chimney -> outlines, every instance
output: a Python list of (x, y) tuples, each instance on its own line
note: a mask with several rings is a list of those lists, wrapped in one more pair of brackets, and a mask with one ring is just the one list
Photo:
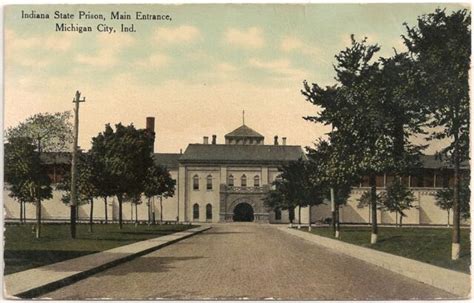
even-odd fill
[(286, 137), (282, 137), (282, 145), (286, 145), (286, 140), (287, 138)]
[(212, 135), (212, 144), (216, 144), (216, 135)]
[(155, 118), (153, 117), (146, 117), (146, 130), (148, 130), (153, 136), (152, 153), (154, 153), (155, 134)]
[(208, 142), (208, 138), (209, 137), (205, 136), (203, 138), (203, 144), (210, 144)]
[(278, 136), (275, 136), (274, 139), (274, 145), (278, 145)]

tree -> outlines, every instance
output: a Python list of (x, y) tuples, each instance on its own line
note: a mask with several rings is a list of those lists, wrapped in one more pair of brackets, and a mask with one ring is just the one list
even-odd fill
[[(9, 195), (15, 199), (20, 203), (20, 223), (24, 220), (23, 214), (26, 203), (31, 202), (36, 203), (40, 200), (48, 199), (52, 198), (52, 193), (51, 182), (41, 161), (38, 152), (34, 149), (36, 148), (31, 139), (26, 137), (10, 137), (9, 142), (5, 144), (5, 180), (9, 183), (8, 187), (10, 191)], [(36, 237), (40, 236), (38, 229), (36, 229)], [(41, 218), (41, 213), (37, 214)]]
[(359, 42), (351, 35), (352, 44), (335, 56), (337, 63), (335, 67), (337, 85), (323, 88), (316, 84), (309, 85), (305, 81), (303, 94), (309, 102), (321, 108), (317, 115), (305, 117), (309, 121), (332, 125), (331, 140), (337, 143), (337, 156), (343, 155), (344, 165), (335, 163), (336, 167), (341, 167), (341, 171), (350, 170), (350, 175), (368, 176), (369, 180), (372, 215), (372, 228), (371, 243), (376, 243), (378, 230), (377, 225), (377, 199), (376, 174), (388, 171), (405, 171), (415, 163), (422, 147), (410, 145), (409, 136), (422, 131), (425, 114), (419, 103), (414, 101), (414, 87), (407, 85), (414, 80), (414, 71), (407, 54), (396, 54), (393, 58), (376, 60), (372, 59), (381, 48), (377, 45), (368, 45), (365, 39)]
[(148, 170), (153, 164), (152, 154), (153, 134), (146, 130), (142, 129), (137, 129), (132, 125), (124, 126), (120, 123), (115, 126), (115, 132), (109, 124), (107, 124), (104, 131), (92, 139), (92, 145), (91, 152), (96, 158), (110, 183), (107, 186), (109, 193), (116, 196), (119, 203), (119, 228), (122, 229), (122, 206), (125, 194), (130, 197), (140, 195), (144, 190), (145, 179)]
[(377, 45), (368, 45), (365, 39), (360, 42), (355, 41), (353, 34), (351, 38), (352, 44), (336, 56), (337, 63), (335, 66), (337, 86), (322, 88), (316, 84), (310, 86), (305, 81), (303, 94), (309, 102), (322, 108), (318, 116), (305, 118), (310, 121), (332, 125), (333, 129), (339, 133), (338, 138), (346, 143), (341, 145), (345, 149), (344, 154), (349, 155), (360, 175), (364, 174), (369, 175), (369, 181), (371, 189), (372, 225), (371, 243), (376, 243), (377, 239), (376, 187), (375, 178), (377, 173), (385, 171), (389, 165), (390, 153), (390, 139), (387, 134), (387, 124), (384, 115), (381, 115), (379, 100), (379, 62), (372, 63), (373, 56), (381, 48)]
[(323, 191), (316, 179), (312, 179), (311, 176), (314, 176), (317, 166), (306, 160), (300, 159), (285, 165), (280, 168), (281, 175), (273, 182), (274, 190), (270, 191), (265, 199), (266, 205), (273, 209), (279, 208), (289, 210), (291, 214), (295, 207), (298, 207), (299, 214), (298, 227), (301, 228), (301, 208), (308, 206), (311, 214), (311, 206), (323, 203)]
[(276, 178), (272, 183), (273, 188), (268, 192), (264, 198), (264, 203), (268, 208), (273, 209), (288, 210), (290, 215), (289, 216), (290, 224), (291, 228), (293, 223), (294, 217), (294, 209), (296, 206), (294, 201), (289, 198), (288, 183), (280, 178)]
[(148, 205), (149, 209), (148, 213), (150, 214), (151, 199), (155, 196), (160, 196), (160, 224), (163, 220), (162, 213), (162, 197), (168, 198), (173, 196), (175, 191), (175, 181), (171, 177), (170, 173), (166, 167), (155, 164), (149, 167), (144, 183), (144, 194), (148, 201)]
[(414, 207), (415, 198), (412, 191), (406, 186), (401, 182), (400, 178), (396, 178), (394, 182), (392, 183), (386, 188), (386, 192), (382, 193), (381, 198), (382, 203), (384, 210), (391, 212), (396, 212), (399, 216), (399, 226), (402, 227), (403, 217), (407, 217), (404, 211)]
[(340, 230), (339, 217), (339, 210), (341, 206), (346, 204), (352, 189), (352, 184), (354, 184), (357, 178), (356, 171), (352, 170), (353, 165), (351, 157), (344, 154), (346, 147), (339, 144), (344, 144), (343, 138), (339, 138), (339, 133), (333, 130), (329, 135), (329, 141), (320, 140), (316, 143), (315, 148), (306, 148), (308, 152), (308, 157), (317, 169), (313, 170), (312, 181), (314, 184), (318, 184), (321, 193), (323, 194), (322, 199), (331, 199), (331, 188), (334, 195), (335, 208), (333, 214), (332, 223), (336, 238), (338, 238)]
[[(78, 175), (77, 182), (78, 204), (90, 204), (89, 225), (89, 232), (93, 232), (93, 222), (94, 202), (94, 198), (99, 195), (98, 188), (98, 183), (94, 171), (92, 155), (83, 153), (81, 153), (78, 158)], [(65, 204), (69, 204), (71, 199), (70, 195), (71, 185), (71, 179), (68, 172), (57, 186), (57, 189), (64, 192), (61, 199)]]
[(465, 9), (456, 11), (448, 15), (445, 10), (437, 9), (435, 12), (418, 17), (416, 26), (412, 27), (404, 23), (408, 34), (401, 36), (421, 73), (417, 84), (420, 88), (419, 99), (423, 100), (430, 112), (432, 119), (430, 125), (436, 130), (432, 132), (430, 139), (450, 139), (450, 144), (442, 150), (441, 154), (449, 158), (454, 166), (453, 207), (452, 260), (459, 260), (460, 246), (460, 162), (469, 159), (469, 76), (471, 49), (471, 14)]
[[(435, 204), (443, 210), (447, 211), (447, 225), (450, 225), (449, 219), (450, 217), (450, 213), (453, 208), (454, 192), (453, 188), (444, 188), (439, 190), (435, 194)], [(460, 187), (459, 199), (460, 203), (460, 214), (463, 219), (467, 219), (470, 218), (470, 198), (469, 179), (470, 178), (466, 177), (461, 180)]]
[[(51, 114), (49, 113), (41, 113), (31, 116), (17, 126), (8, 128), (6, 132), (6, 137), (9, 142), (13, 138), (29, 138), (35, 146), (40, 159), (43, 152), (52, 152), (65, 151), (72, 142), (72, 126), (69, 120), (71, 115), (69, 111)], [(37, 187), (36, 192), (38, 194), (36, 198), (36, 234), (39, 239), (41, 232), (41, 204), (42, 198), (39, 193), (43, 190)]]

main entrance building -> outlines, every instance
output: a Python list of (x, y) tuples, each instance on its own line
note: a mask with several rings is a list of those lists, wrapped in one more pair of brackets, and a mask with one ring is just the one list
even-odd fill
[[(273, 145), (266, 145), (263, 136), (245, 124), (225, 135), (225, 144), (217, 144), (217, 138), (214, 134), (210, 143), (208, 137), (203, 137), (203, 144), (189, 144), (184, 153), (175, 155), (175, 164), (168, 167), (177, 181), (177, 193), (178, 205), (177, 214), (179, 221), (203, 222), (208, 221), (215, 222), (246, 221), (269, 222), (279, 220), (279, 216), (265, 206), (263, 200), (266, 194), (271, 189), (271, 184), (279, 174), (278, 168), (287, 163), (306, 157), (301, 147), (297, 146), (286, 145), (286, 138), (282, 138), (281, 143), (275, 135)], [(161, 154), (155, 154), (157, 162), (162, 163)], [(167, 154), (170, 159), (173, 154)]]

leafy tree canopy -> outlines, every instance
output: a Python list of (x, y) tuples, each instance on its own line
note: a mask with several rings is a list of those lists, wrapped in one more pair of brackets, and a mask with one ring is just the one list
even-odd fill
[(73, 141), (72, 130), (72, 125), (70, 121), (71, 115), (69, 111), (50, 114), (52, 113), (42, 113), (36, 114), (28, 118), (17, 126), (8, 128), (5, 135), (9, 142), (12, 138), (24, 137), (29, 138), (38, 150), (40, 152), (52, 152), (65, 151), (70, 149), (70, 145)]

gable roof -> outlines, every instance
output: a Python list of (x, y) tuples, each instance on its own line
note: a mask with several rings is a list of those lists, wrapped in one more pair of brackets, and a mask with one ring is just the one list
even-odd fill
[(198, 162), (219, 163), (279, 163), (291, 161), (295, 161), (301, 158), (303, 159), (307, 159), (305, 154), (300, 146), (278, 145), (237, 145), (215, 144), (190, 144), (179, 160), (180, 163)]
[(260, 138), (264, 138), (263, 136), (254, 130), (244, 124), (233, 131), (225, 135), (225, 138), (234, 137), (247, 137)]

